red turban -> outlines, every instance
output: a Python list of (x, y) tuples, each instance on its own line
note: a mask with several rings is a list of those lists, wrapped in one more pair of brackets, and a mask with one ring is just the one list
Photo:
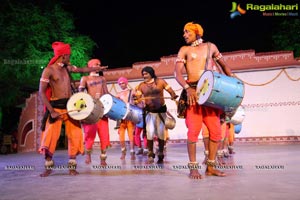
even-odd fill
[(71, 49), (69, 44), (66, 44), (62, 42), (54, 42), (52, 45), (52, 47), (54, 51), (54, 56), (50, 61), (48, 65), (48, 66), (53, 64), (59, 57), (66, 54), (69, 55), (71, 54)]
[(195, 32), (196, 34), (201, 36), (201, 37), (203, 36), (203, 32), (204, 32), (202, 27), (200, 27), (202, 26), (196, 23), (190, 22), (188, 23), (184, 26), (184, 30), (187, 30)]
[(93, 67), (94, 65), (101, 64), (101, 61), (98, 59), (92, 59), (88, 61), (88, 67)]

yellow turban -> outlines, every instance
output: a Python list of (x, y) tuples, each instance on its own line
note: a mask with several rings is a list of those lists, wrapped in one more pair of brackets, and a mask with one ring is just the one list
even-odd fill
[(195, 32), (196, 34), (201, 36), (201, 37), (203, 36), (203, 32), (204, 32), (202, 27), (201, 26), (201, 25), (191, 22), (187, 23), (184, 27), (184, 30), (187, 30)]

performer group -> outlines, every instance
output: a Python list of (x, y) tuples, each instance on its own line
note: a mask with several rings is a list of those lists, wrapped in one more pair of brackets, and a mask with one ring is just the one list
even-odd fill
[[(223, 158), (233, 154), (234, 126), (230, 121), (238, 105), (229, 112), (226, 110), (226, 106), (214, 107), (207, 104), (198, 104), (199, 95), (206, 88), (204, 84), (198, 82), (205, 71), (210, 70), (234, 78), (234, 75), (226, 64), (216, 45), (210, 42), (203, 42), (203, 29), (199, 23), (189, 22), (184, 26), (183, 35), (186, 45), (179, 49), (174, 67), (176, 80), (183, 89), (180, 95), (177, 95), (170, 85), (164, 79), (157, 77), (154, 68), (146, 65), (141, 71), (142, 80), (135, 88), (130, 88), (127, 77), (119, 77), (116, 81), (120, 89), (115, 96), (108, 91), (106, 79), (102, 72), (108, 68), (101, 65), (101, 59), (92, 59), (87, 62), (87, 67), (77, 67), (70, 64), (71, 45), (61, 42), (54, 42), (52, 46), (54, 55), (40, 77), (39, 93), (45, 106), (45, 113), (42, 123), (41, 143), (39, 151), (45, 158), (45, 171), (39, 176), (46, 177), (52, 173), (55, 166), (53, 157), (61, 131), (62, 122), (65, 124), (65, 130), (68, 140), (68, 169), (70, 175), (78, 175), (76, 156), (85, 154), (85, 164), (92, 163), (93, 146), (97, 133), (100, 140), (100, 147), (99, 164), (107, 167), (107, 150), (111, 147), (110, 140), (109, 120), (115, 120), (115, 128), (118, 132), (120, 145), (120, 159), (124, 161), (129, 154), (131, 160), (135, 160), (137, 156), (146, 156), (146, 164), (163, 164), (166, 152), (166, 143), (169, 137), (168, 130), (176, 127), (176, 119), (168, 111), (165, 99), (169, 98), (177, 104), (177, 118), (185, 118), (187, 129), (187, 144), (189, 176), (192, 179), (201, 179), (202, 175), (198, 171), (199, 163), (196, 159), (196, 144), (202, 131), (204, 147), (204, 158), (202, 163), (207, 166), (205, 173), (208, 176), (214, 176), (225, 177), (225, 173), (217, 169), (216, 166), (226, 164)], [(72, 85), (70, 73), (90, 73), (81, 77), (79, 88)], [(125, 144), (126, 132), (129, 140), (129, 147)], [(164, 97), (164, 90), (171, 96)], [(186, 78), (182, 72), (186, 70)]]

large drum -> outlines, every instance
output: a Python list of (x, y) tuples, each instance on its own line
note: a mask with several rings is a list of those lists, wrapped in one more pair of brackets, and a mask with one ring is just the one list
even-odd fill
[(104, 115), (111, 119), (116, 120), (124, 119), (127, 113), (127, 107), (126, 103), (122, 100), (116, 97), (109, 94), (105, 94), (100, 97), (100, 101), (101, 101), (104, 107)]
[(126, 120), (132, 121), (133, 123), (137, 124), (141, 122), (142, 120), (143, 122), (143, 110), (139, 107), (128, 103), (127, 106), (127, 112), (124, 118)]
[(97, 123), (99, 119), (103, 117), (103, 114), (104, 108), (101, 102), (100, 101), (95, 99), (90, 95), (86, 93), (82, 92), (78, 92), (78, 93), (73, 94), (70, 98), (67, 103), (67, 107), (68, 115), (72, 118), (76, 120), (80, 120), (84, 123), (91, 124)]
[(243, 99), (244, 95), (244, 85), (242, 81), (236, 78), (227, 76), (213, 71), (208, 70), (203, 73), (198, 82), (196, 91), (198, 96), (198, 105), (204, 105), (209, 106), (221, 109), (226, 112), (231, 112), (235, 110), (241, 103)]
[(241, 124), (243, 121), (245, 117), (245, 110), (243, 106), (241, 104), (236, 110), (234, 114), (230, 119), (229, 122), (235, 125)]

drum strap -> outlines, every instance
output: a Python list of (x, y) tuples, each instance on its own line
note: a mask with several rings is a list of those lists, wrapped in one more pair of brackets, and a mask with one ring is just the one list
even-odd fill
[(131, 97), (132, 88), (131, 90), (130, 88), (128, 98), (128, 103), (130, 103)]

